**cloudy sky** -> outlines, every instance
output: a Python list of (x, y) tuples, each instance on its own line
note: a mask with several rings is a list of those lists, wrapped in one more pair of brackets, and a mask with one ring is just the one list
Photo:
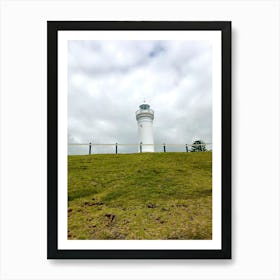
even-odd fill
[(137, 143), (137, 124), (135, 116), (135, 112), (144, 99), (155, 112), (154, 127), (154, 138), (156, 144), (164, 143), (180, 144), (191, 143), (198, 138), (210, 143), (212, 139), (212, 49), (209, 41), (108, 41), (92, 40), (84, 41), (74, 40), (68, 42), (68, 143), (86, 143), (90, 142), (99, 143)]

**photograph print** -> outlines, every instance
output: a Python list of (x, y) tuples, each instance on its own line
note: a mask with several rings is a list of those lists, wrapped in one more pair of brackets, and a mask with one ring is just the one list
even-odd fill
[[(48, 111), (56, 111), (55, 117), (48, 116), (48, 144), (57, 146), (57, 154), (50, 152), (48, 161), (49, 175), (48, 194), (48, 258), (230, 258), (231, 229), (230, 202), (230, 22), (48, 22)], [(58, 165), (52, 165), (51, 161), (56, 161)]]

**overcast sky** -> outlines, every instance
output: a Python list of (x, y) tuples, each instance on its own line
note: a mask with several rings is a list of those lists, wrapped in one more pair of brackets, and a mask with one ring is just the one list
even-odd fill
[(76, 40), (68, 42), (68, 143), (87, 143), (91, 141), (95, 143), (137, 143), (137, 124), (135, 116), (135, 112), (144, 99), (155, 112), (154, 125), (154, 137), (155, 143), (192, 143), (195, 139), (200, 139), (206, 142), (212, 142), (212, 49), (209, 41), (93, 41), (80, 41)]

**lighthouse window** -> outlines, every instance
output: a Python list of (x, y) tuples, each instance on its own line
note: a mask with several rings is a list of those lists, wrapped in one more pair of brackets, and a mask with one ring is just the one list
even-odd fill
[(149, 109), (150, 106), (147, 104), (143, 104), (139, 106), (141, 107), (140, 108), (144, 110)]

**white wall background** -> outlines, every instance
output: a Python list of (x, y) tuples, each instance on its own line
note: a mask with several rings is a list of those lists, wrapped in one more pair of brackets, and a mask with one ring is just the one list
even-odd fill
[[(0, 1), (1, 37), (1, 174), (0, 208), (1, 212), (0, 252), (0, 279), (7, 279), (257, 279), (280, 279), (279, 212), (279, 81), (279, 17), (280, 5), (279, 1), (143, 1), (112, 2), (108, 1), (4, 1)], [(233, 26), (233, 145), (232, 149), (233, 161), (232, 173), (233, 177), (233, 260), (170, 260), (126, 260), (107, 261), (85, 260), (65, 260), (51, 261), (46, 259), (46, 196), (47, 192), (46, 155), (46, 20), (232, 20)]]

